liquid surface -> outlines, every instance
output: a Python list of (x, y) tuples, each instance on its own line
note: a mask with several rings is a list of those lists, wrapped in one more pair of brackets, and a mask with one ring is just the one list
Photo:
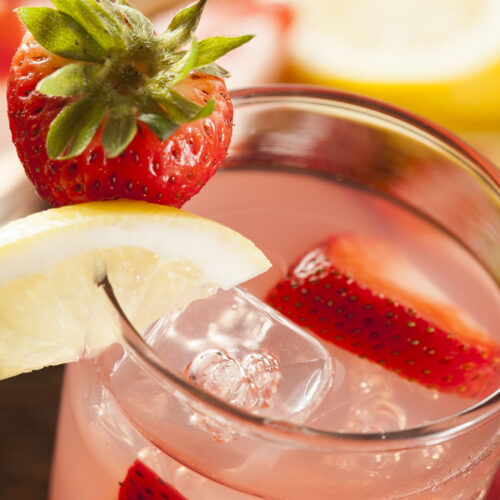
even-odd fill
[[(215, 182), (211, 183), (184, 208), (214, 219), (239, 231), (257, 244), (274, 264), (271, 270), (247, 284), (249, 290), (262, 298), (277, 281), (282, 278), (290, 264), (303, 254), (332, 235), (355, 234), (388, 242), (405, 256), (409, 268), (400, 270), (399, 281), (413, 293), (458, 308), (469, 323), (499, 339), (497, 316), (500, 305), (500, 295), (493, 282), (479, 264), (450, 237), (414, 214), (369, 193), (315, 177), (286, 172), (232, 170), (219, 172)], [(325, 430), (351, 432), (376, 432), (402, 429), (428, 423), (460, 411), (475, 403), (472, 399), (441, 393), (407, 381), (374, 364), (326, 343), (336, 366), (335, 375), (330, 393), (306, 422), (310, 426)]]
[[(97, 371), (88, 359), (68, 367), (62, 402), (50, 500), (107, 500), (118, 498), (119, 485), (133, 461), (140, 459), (189, 500), (246, 500), (252, 498), (303, 500), (309, 498), (330, 500), (333, 494), (340, 500), (469, 500), (483, 498), (490, 478), (498, 466), (498, 422), (493, 420), (455, 438), (440, 442), (420, 440), (415, 445), (386, 449), (367, 439), (363, 447), (307, 447), (266, 437), (260, 439), (246, 429), (201, 408), (130, 360), (118, 345), (103, 355)], [(200, 321), (190, 333), (191, 319), (181, 326), (183, 314), (175, 319), (174, 331), (179, 329), (180, 351), (164, 349), (161, 355), (188, 377), (196, 378), (201, 385), (263, 416), (285, 418), (318, 428), (349, 432), (369, 432), (410, 427), (456, 412), (474, 402), (465, 398), (438, 393), (397, 377), (380, 367), (327, 344), (321, 349), (306, 350), (318, 342), (306, 343), (299, 352), (310, 353), (300, 365), (292, 363), (294, 342), (261, 326), (244, 306), (215, 308), (200, 300), (193, 311)], [(270, 257), (274, 265), (268, 273), (247, 284), (249, 289), (261, 298), (298, 257), (333, 234), (351, 233), (387, 240), (407, 257), (411, 271), (403, 269), (398, 277), (415, 292), (452, 303), (489, 334), (498, 336), (499, 292), (481, 267), (457, 244), (424, 221), (386, 201), (364, 192), (317, 178), (288, 173), (249, 171), (221, 171), (187, 207), (191, 210), (223, 222), (251, 238)], [(105, 370), (114, 392), (108, 391), (98, 373)], [(244, 377), (227, 380), (221, 376), (235, 371)], [(331, 362), (331, 374), (325, 368), (324, 347)], [(197, 310), (204, 304), (215, 317), (207, 322), (207, 311)], [(289, 348), (291, 356), (287, 359), (282, 347)], [(248, 323), (257, 328), (252, 335)]]

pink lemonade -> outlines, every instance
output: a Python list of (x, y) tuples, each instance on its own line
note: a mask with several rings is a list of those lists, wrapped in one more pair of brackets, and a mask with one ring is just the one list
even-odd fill
[[(350, 442), (334, 451), (319, 444), (310, 449), (303, 445), (285, 445), (279, 439), (266, 441), (236, 431), (220, 436), (220, 425), (210, 419), (195, 407), (182, 405), (180, 410), (154, 387), (130, 387), (136, 381), (129, 379), (130, 398), (149, 406), (151, 434), (146, 435), (133, 408), (120, 403), (104, 385), (90, 360), (67, 367), (63, 393), (50, 500), (117, 500), (120, 484), (133, 462), (139, 458), (188, 500), (264, 498), (310, 499), (478, 499), (484, 496), (488, 482), (500, 459), (494, 451), (500, 430), (497, 424), (488, 421), (472, 434), (454, 439), (431, 439), (416, 446), (403, 442), (392, 447), (379, 443), (353, 450)], [(355, 234), (370, 241), (381, 240), (405, 259), (396, 278), (416, 294), (455, 309), (463, 320), (500, 340), (498, 321), (500, 292), (482, 266), (455, 240), (417, 214), (369, 192), (321, 177), (292, 171), (229, 168), (222, 171), (184, 208), (228, 225), (254, 241), (272, 261), (272, 269), (244, 286), (261, 299), (283, 275), (290, 264), (305, 252), (332, 235)], [(330, 344), (322, 344), (332, 361), (325, 387), (295, 423), (323, 431), (360, 434), (399, 431), (429, 424), (457, 413), (477, 403), (477, 399), (442, 393), (412, 382)], [(177, 411), (193, 414), (175, 429), (167, 420)], [(307, 371), (298, 368), (290, 371), (286, 383), (299, 384)], [(197, 459), (179, 451), (179, 439), (187, 450), (196, 450)], [(272, 395), (266, 415), (275, 417)], [(180, 372), (186, 369), (185, 361), (177, 367)], [(299, 476), (307, 477), (306, 481), (295, 480)]]
[[(388, 243), (388, 250), (396, 249), (405, 256), (407, 267), (396, 269), (401, 275), (395, 279), (418, 295), (434, 300), (446, 307), (452, 305), (471, 322), (500, 339), (500, 332), (496, 319), (500, 303), (500, 294), (494, 283), (475, 260), (455, 242), (427, 222), (385, 200), (365, 192), (313, 176), (275, 171), (250, 171), (242, 169), (223, 173), (185, 208), (234, 228), (254, 241), (274, 263), (270, 270), (247, 285), (254, 294), (262, 298), (297, 258), (332, 235), (357, 235), (369, 245), (376, 241)], [(330, 398), (309, 418), (308, 425), (326, 430), (350, 432), (390, 431), (422, 425), (465, 409), (474, 402), (466, 398), (440, 393), (406, 381), (369, 362), (363, 361), (341, 349), (326, 344), (336, 362), (338, 382)], [(395, 255), (389, 254), (386, 259), (395, 259)], [(364, 403), (361, 394), (369, 395)], [(380, 262), (380, 274), (384, 263)]]

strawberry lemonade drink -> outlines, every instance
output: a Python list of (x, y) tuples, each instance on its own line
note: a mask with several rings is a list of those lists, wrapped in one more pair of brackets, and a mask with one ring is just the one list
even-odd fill
[(257, 304), (248, 304), (243, 292), (219, 292), (215, 297), (192, 303), (187, 309), (164, 317), (144, 334), (164, 364), (158, 372), (154, 360), (141, 362), (135, 345), (113, 346), (98, 357), (68, 367), (63, 395), (51, 493), (51, 498), (118, 498), (147, 498), (145, 490), (166, 498), (381, 499), (483, 499), (499, 462), (498, 365), (498, 314), (500, 299), (494, 272), (498, 272), (498, 176), (490, 166), (445, 132), (379, 103), (325, 90), (282, 87), (242, 91), (234, 95), (236, 125), (230, 152), (221, 171), (185, 208), (233, 227), (256, 242), (274, 264), (271, 269), (244, 286), (311, 332), (305, 338)]
[[(179, 50), (188, 42), (205, 2), (201, 1), (175, 15), (166, 34), (157, 37), (145, 19), (121, 3), (57, 0), (58, 13), (26, 9), (19, 14), (40, 42), (56, 51), (55, 58), (28, 36), (15, 57), (9, 93), (13, 137), (27, 172), (40, 194), (54, 205), (66, 205), (15, 222), (0, 229), (1, 376), (5, 377), (51, 364), (75, 361), (66, 368), (50, 493), (50, 500), (239, 499), (483, 499), (500, 461), (500, 349), (499, 312), (500, 177), (493, 167), (443, 130), (392, 107), (356, 96), (308, 87), (274, 87), (236, 91), (233, 129), (232, 110), (214, 58), (249, 38), (192, 41), (189, 50)], [(55, 38), (42, 28), (51, 15), (59, 28)], [(232, 134), (228, 156), (215, 177), (197, 194), (224, 157)], [(151, 49), (154, 62), (148, 65), (140, 57)], [(187, 213), (158, 203), (185, 207)]]

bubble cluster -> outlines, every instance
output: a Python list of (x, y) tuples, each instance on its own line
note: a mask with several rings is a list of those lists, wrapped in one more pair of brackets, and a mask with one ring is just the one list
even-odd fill
[(269, 406), (273, 395), (277, 390), (281, 377), (281, 371), (280, 364), (277, 358), (269, 354), (254, 352), (248, 354), (240, 361), (230, 356), (223, 349), (209, 349), (198, 354), (186, 368), (186, 374), (190, 380), (206, 391), (220, 398), (237, 407), (250, 411), (254, 411)]

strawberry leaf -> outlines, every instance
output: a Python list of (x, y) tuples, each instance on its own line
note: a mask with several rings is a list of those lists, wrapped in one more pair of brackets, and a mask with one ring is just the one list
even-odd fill
[(161, 103), (170, 119), (175, 123), (184, 123), (192, 121), (194, 117), (198, 115), (202, 109), (202, 107), (173, 90), (169, 89), (165, 92), (157, 93), (154, 97), (157, 101)]
[(95, 39), (98, 43), (108, 51), (115, 49), (124, 49), (126, 46), (123, 37), (125, 27), (121, 22), (103, 8), (102, 4), (94, 0), (52, 0), (52, 2), (60, 11), (65, 13), (70, 16), (84, 28), (88, 35)]
[(106, 109), (106, 104), (102, 98), (91, 95), (80, 99), (66, 107), (61, 112), (52, 122), (47, 137), (47, 152), (50, 158), (67, 158), (76, 156), (83, 152), (92, 139), (100, 125)]
[(68, 15), (51, 8), (41, 7), (24, 7), (16, 10), (21, 20), (40, 45), (49, 51), (62, 57), (75, 60), (91, 62), (99, 62), (103, 61), (106, 55), (105, 49), (83, 29), (81, 25)]
[(154, 27), (150, 20), (140, 12), (126, 5), (121, 5), (120, 10), (124, 15), (133, 32), (138, 34), (140, 37), (144, 37), (148, 39), (153, 37), (154, 33)]
[(179, 48), (185, 45), (190, 40), (192, 33), (196, 30), (207, 0), (199, 0), (198, 2), (191, 5), (178, 12), (173, 18), (165, 32), (159, 37), (163, 49), (171, 51)]
[(115, 157), (122, 153), (130, 143), (134, 137), (137, 131), (136, 117), (135, 110), (123, 106), (121, 107), (114, 107), (110, 109), (109, 114), (105, 123), (102, 135), (102, 144), (109, 158)]
[[(171, 87), (186, 77), (193, 68), (198, 58), (198, 45), (197, 41), (195, 37), (192, 37), (192, 43), (190, 49), (186, 52), (182, 58), (171, 66), (167, 74), (167, 81), (164, 83)], [(163, 79), (160, 75), (160, 79), (164, 80)]]
[(155, 135), (162, 141), (166, 139), (172, 135), (179, 127), (179, 125), (174, 123), (167, 118), (163, 116), (156, 114), (151, 113), (145, 114), (147, 113), (139, 115), (138, 119), (146, 124)]
[(225, 69), (218, 65), (214, 63), (212, 63), (212, 64), (198, 68), (197, 70), (206, 74), (214, 76), (221, 78), (227, 78), (231, 76), (231, 73)]
[(234, 49), (246, 43), (252, 39), (255, 35), (245, 35), (237, 37), (213, 37), (199, 41), (198, 58), (195, 64), (195, 67), (202, 67), (210, 64)]
[(95, 65), (86, 65), (79, 63), (74, 63), (62, 67), (53, 73), (49, 75), (40, 81), (37, 86), (37, 90), (44, 94), (52, 96), (66, 96), (79, 95), (90, 92), (92, 85), (90, 84), (93, 74), (97, 72), (99, 68)]

